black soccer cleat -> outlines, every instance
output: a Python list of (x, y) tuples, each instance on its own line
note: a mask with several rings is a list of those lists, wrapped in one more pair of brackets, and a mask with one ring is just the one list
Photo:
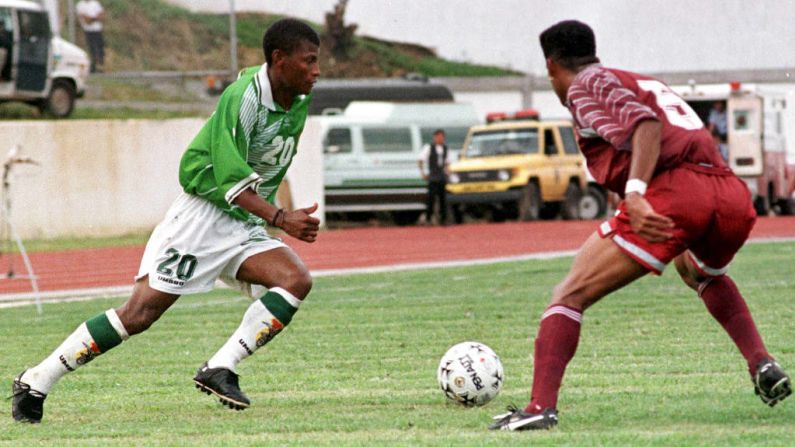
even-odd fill
[(12, 415), (15, 420), (20, 422), (35, 423), (40, 423), (43, 416), (43, 404), (46, 397), (46, 394), (34, 390), (27, 384), (21, 382), (22, 372), (13, 380), (12, 387), (12, 396), (8, 398), (12, 400)]
[(509, 405), (507, 413), (492, 417), (496, 421), (489, 426), (489, 430), (504, 430), (511, 431), (534, 430), (547, 430), (556, 426), (558, 422), (557, 411), (553, 408), (548, 408), (539, 414), (528, 413), (515, 407), (514, 405)]
[(787, 374), (775, 360), (767, 358), (762, 360), (757, 364), (756, 371), (752, 378), (755, 387), (755, 391), (764, 403), (772, 407), (784, 399), (792, 393), (791, 381)]
[(209, 395), (213, 394), (217, 396), (222, 404), (236, 410), (242, 410), (250, 407), (250, 401), (244, 393), (240, 390), (238, 380), (238, 375), (230, 370), (225, 368), (209, 368), (206, 362), (199, 369), (193, 379), (197, 388)]

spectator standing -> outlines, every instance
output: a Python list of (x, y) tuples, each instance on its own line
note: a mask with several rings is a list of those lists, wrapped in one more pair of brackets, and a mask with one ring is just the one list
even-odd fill
[(715, 101), (708, 117), (708, 129), (717, 141), (719, 151), (724, 160), (728, 162), (727, 135), (727, 115), (724, 102), (720, 101)]
[[(444, 225), (447, 220), (446, 187), (447, 170), (449, 164), (447, 160), (448, 148), (445, 142), (445, 133), (442, 129), (438, 129), (433, 133), (432, 142), (423, 146), (420, 156), (418, 160), (418, 165), (422, 176), (428, 183), (426, 220), (429, 224), (433, 222), (434, 210), (435, 203), (439, 204), (439, 223)], [(425, 167), (427, 163), (427, 171)]]
[(76, 9), (80, 24), (84, 32), (91, 57), (91, 73), (101, 72), (104, 65), (104, 38), (103, 33), (104, 27), (105, 13), (104, 9), (98, 0), (79, 0), (76, 6)]

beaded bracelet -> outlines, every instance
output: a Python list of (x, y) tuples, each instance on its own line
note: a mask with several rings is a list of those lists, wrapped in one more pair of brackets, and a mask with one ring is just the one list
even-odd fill
[[(278, 209), (274, 216), (272, 220), (272, 225), (276, 227), (280, 228), (284, 221), (284, 209), (280, 208), (281, 209)], [(280, 221), (281, 218), (281, 223)]]

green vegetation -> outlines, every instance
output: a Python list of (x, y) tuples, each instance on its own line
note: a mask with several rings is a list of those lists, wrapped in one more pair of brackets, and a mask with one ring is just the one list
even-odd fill
[[(229, 65), (229, 17), (225, 14), (195, 13), (183, 8), (169, 4), (162, 0), (143, 0), (137, 1), (109, 0), (104, 2), (108, 15), (106, 31), (107, 69), (111, 71), (130, 70), (211, 70), (226, 69)], [(321, 51), (321, 67), (325, 76), (338, 78), (370, 76), (377, 77), (389, 77), (414, 72), (429, 76), (508, 76), (521, 74), (511, 70), (447, 61), (435, 56), (431, 50), (419, 46), (394, 43), (357, 36), (352, 57), (348, 60), (333, 60), (328, 52)], [(261, 47), (263, 30), (282, 16), (254, 13), (240, 13), (237, 18), (240, 67), (262, 63)], [(322, 33), (323, 25), (311, 24), (317, 31)]]
[(365, 38), (356, 38), (357, 50), (354, 54), (373, 53), (376, 62), (384, 73), (401, 72), (413, 72), (432, 77), (459, 76), (496, 76), (517, 75), (517, 73), (496, 67), (449, 61), (428, 55), (420, 55), (397, 51), (394, 45), (384, 41)]
[[(671, 267), (662, 278), (648, 277), (614, 294), (586, 313), (579, 350), (567, 373), (560, 401), (561, 424), (556, 430), (540, 433), (496, 433), (485, 430), (490, 418), (511, 402), (522, 406), (530, 396), (533, 337), (552, 288), (566, 272), (570, 259), (410, 272), (318, 278), (311, 296), (283, 335), (240, 366), (241, 383), (254, 404), (248, 411), (232, 412), (194, 389), (190, 380), (196, 368), (221, 345), (237, 325), (249, 302), (226, 290), (182, 299), (151, 329), (64, 379), (47, 399), (44, 423), (37, 427), (12, 423), (8, 400), (0, 411), (0, 445), (116, 446), (201, 445), (229, 446), (280, 445), (462, 445), (737, 446), (760, 445), (789, 446), (795, 444), (795, 397), (771, 410), (755, 396), (741, 356), (692, 291), (681, 285)], [(795, 289), (792, 267), (795, 243), (748, 245), (731, 267), (770, 349), (791, 372), (795, 366), (794, 327), (795, 309), (788, 301)], [(83, 320), (123, 301), (115, 299), (44, 306), (45, 314), (38, 317), (33, 307), (0, 309), (0, 385), (8, 391), (12, 376), (45, 356)], [(447, 404), (434, 379), (439, 358), (451, 344), (468, 339), (481, 340), (502, 356), (506, 377), (505, 388), (495, 401), (484, 408), (466, 409)]]
[[(91, 99), (96, 99), (110, 101), (134, 101), (167, 102), (174, 103), (195, 101), (200, 100), (193, 93), (184, 88), (179, 88), (178, 82), (168, 83), (168, 90), (154, 88), (150, 83), (143, 81), (128, 79), (112, 79), (108, 78), (92, 77), (90, 80), (92, 89), (99, 92)], [(80, 103), (78, 100), (78, 107)]]
[[(81, 107), (79, 101), (74, 111), (67, 119), (162, 119), (192, 117), (206, 117), (208, 113), (198, 110), (180, 110), (174, 111), (158, 109), (135, 109), (128, 107), (96, 108), (86, 107)], [(39, 111), (36, 107), (18, 103), (9, 103), (0, 105), (0, 120), (23, 120), (40, 119), (42, 117)]]

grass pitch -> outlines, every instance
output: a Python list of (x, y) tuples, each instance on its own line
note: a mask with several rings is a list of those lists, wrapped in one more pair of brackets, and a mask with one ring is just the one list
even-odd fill
[[(253, 445), (617, 445), (780, 445), (795, 446), (795, 396), (771, 410), (755, 396), (741, 356), (717, 323), (711, 319), (698, 298), (680, 283), (672, 267), (660, 278), (648, 277), (610, 296), (586, 313), (578, 354), (569, 366), (559, 404), (561, 423), (554, 431), (539, 433), (496, 433), (485, 430), (490, 418), (510, 403), (526, 404), (532, 379), (532, 346), (539, 318), (554, 286), (568, 270), (570, 259), (395, 273), (318, 278), (310, 297), (284, 334), (240, 365), (241, 385), (253, 402), (249, 410), (234, 413), (193, 388), (191, 379), (197, 367), (215, 351), (235, 328), (249, 302), (227, 291), (183, 298), (153, 327), (62, 380), (47, 399), (43, 424), (34, 426), (12, 423), (9, 400), (0, 407), (0, 445), (116, 446), (127, 445), (194, 445), (240, 446)], [(795, 243), (748, 245), (732, 265), (732, 274), (746, 296), (768, 347), (791, 372), (795, 372)], [(10, 394), (11, 377), (42, 359), (81, 321), (123, 301), (116, 299), (46, 305), (43, 317), (31, 307), (0, 310), (0, 385)], [(450, 345), (471, 338), (492, 346), (502, 358), (507, 382), (501, 394), (485, 408), (465, 409), (447, 403), (435, 380), (437, 362)]]

